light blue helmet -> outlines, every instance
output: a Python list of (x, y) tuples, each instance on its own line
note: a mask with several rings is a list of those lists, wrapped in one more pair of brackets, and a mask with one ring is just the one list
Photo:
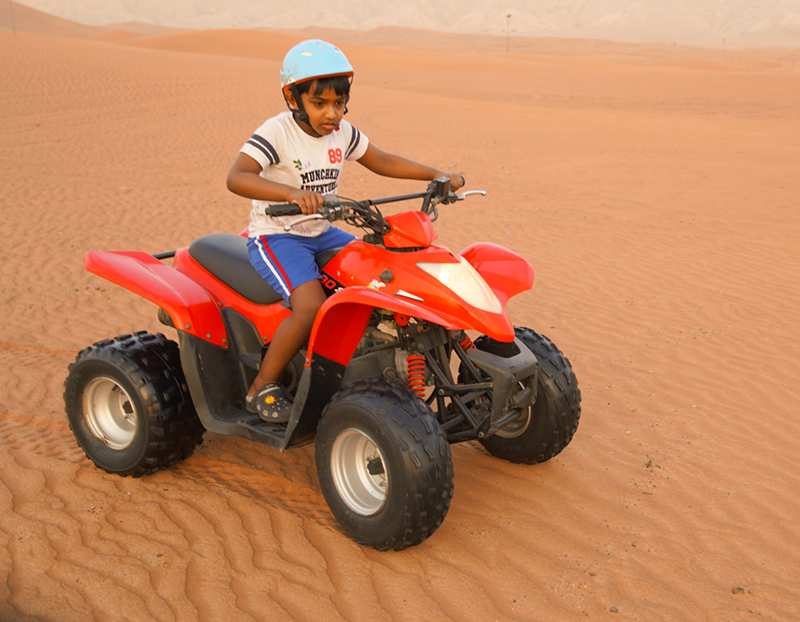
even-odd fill
[(339, 76), (353, 76), (353, 68), (345, 55), (339, 48), (328, 42), (317, 39), (310, 39), (298, 43), (288, 51), (284, 59), (281, 71), (281, 84), (283, 88), (315, 78)]

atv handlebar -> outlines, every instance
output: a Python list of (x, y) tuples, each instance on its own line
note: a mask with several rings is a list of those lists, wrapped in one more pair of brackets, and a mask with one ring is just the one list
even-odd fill
[[(275, 217), (297, 215), (303, 213), (297, 204), (291, 203), (281, 203), (279, 204), (270, 204), (265, 210), (266, 215)], [(323, 206), (319, 212), (322, 217), (327, 218), (325, 214), (327, 208), (333, 208), (338, 207), (342, 200), (336, 195), (323, 196)]]
[[(441, 177), (432, 181), (425, 192), (413, 193), (359, 201), (333, 195), (323, 196), (323, 205), (317, 214), (313, 214), (283, 227), (288, 233), (294, 225), (310, 220), (321, 219), (332, 221), (341, 219), (355, 226), (370, 229), (376, 233), (381, 234), (388, 232), (388, 226), (377, 206), (383, 204), (423, 198), (421, 211), (432, 216), (432, 220), (436, 220), (438, 216), (436, 207), (439, 203), (448, 204), (463, 200), (472, 195), (486, 196), (486, 190), (472, 190), (459, 193), (450, 192), (449, 178)], [(274, 217), (297, 215), (302, 213), (300, 207), (293, 203), (271, 204), (265, 210), (266, 215)]]
[(265, 211), (268, 216), (276, 217), (294, 215), (300, 214), (301, 212), (300, 208), (295, 204), (291, 203), (285, 203), (281, 204), (273, 204), (267, 207)]

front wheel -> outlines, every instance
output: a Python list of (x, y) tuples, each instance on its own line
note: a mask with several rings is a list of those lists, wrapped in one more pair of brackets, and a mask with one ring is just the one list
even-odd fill
[(453, 491), (453, 471), (450, 447), (433, 414), (426, 405), (406, 389), (375, 380), (365, 380), (350, 385), (338, 392), (327, 406), (318, 427), (316, 441), (316, 465), (322, 492), (335, 517), (347, 534), (358, 542), (381, 550), (392, 549), (399, 550), (422, 542), (438, 528), (448, 511)]
[[(548, 338), (528, 328), (515, 328), (516, 336), (536, 355), (539, 365), (537, 399), (518, 420), (496, 434), (479, 440), (489, 453), (515, 463), (535, 464), (547, 461), (557, 455), (569, 444), (577, 429), (581, 410), (581, 396), (576, 377), (568, 360)], [(475, 341), (475, 346), (481, 348), (481, 339)]]

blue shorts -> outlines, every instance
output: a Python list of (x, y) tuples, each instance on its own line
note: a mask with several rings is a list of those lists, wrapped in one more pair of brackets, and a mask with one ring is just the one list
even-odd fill
[(321, 275), (315, 257), (317, 253), (341, 247), (356, 239), (353, 235), (332, 226), (328, 230), (317, 236), (312, 237), (289, 234), (275, 234), (249, 238), (247, 243), (250, 263), (271, 287), (288, 301), (293, 290), (304, 283), (321, 278)]

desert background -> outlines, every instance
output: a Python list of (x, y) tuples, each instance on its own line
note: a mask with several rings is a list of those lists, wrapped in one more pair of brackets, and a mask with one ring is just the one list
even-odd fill
[(25, 4), (64, 18), (97, 25), (138, 22), (175, 27), (209, 28), (234, 27), (304, 28), (312, 24), (324, 24), (328, 27), (362, 30), (386, 27), (397, 27), (461, 33), (593, 38), (597, 39), (701, 44), (707, 46), (796, 46), (800, 35), (800, 0), (770, 0), (763, 2), (748, 0), (559, 0), (507, 0), (498, 3), (481, 0), (407, 0), (398, 3), (364, 0), (355, 3), (348, 0), (296, 0), (290, 3), (268, 0), (255, 3), (248, 0), (173, 0), (167, 3), (156, 0), (84, 0), (73, 2), (61, 0), (26, 0)]
[[(247, 26), (204, 14), (194, 23), (122, 11), (102, 13), (113, 2), (29, 2), (61, 16), (17, 4), (0, 4), (0, 236), (0, 621), (171, 620), (800, 620), (800, 422), (798, 418), (800, 283), (800, 51), (785, 33), (746, 49), (688, 47), (671, 41), (639, 43), (568, 38), (576, 34), (555, 29), (548, 38), (487, 32), (437, 34), (409, 23), (287, 30), (316, 20)], [(470, 188), (487, 188), (490, 196), (443, 209), (437, 226), (440, 242), (456, 250), (477, 239), (503, 244), (525, 255), (537, 270), (536, 288), (511, 302), (512, 319), (549, 335), (571, 359), (584, 394), (582, 423), (570, 447), (549, 463), (530, 468), (501, 462), (471, 443), (454, 446), (455, 496), (445, 523), (427, 542), (403, 552), (382, 553), (360, 547), (339, 532), (317, 487), (312, 446), (282, 453), (246, 440), (209, 434), (193, 457), (169, 470), (139, 480), (112, 476), (95, 469), (77, 446), (66, 423), (61, 392), (67, 367), (79, 350), (96, 340), (139, 329), (164, 331), (151, 304), (82, 271), (87, 249), (165, 250), (211, 232), (238, 232), (246, 223), (249, 205), (225, 189), (225, 174), (240, 145), (260, 123), (284, 107), (277, 88), (279, 64), (288, 46), (311, 35), (332, 38), (346, 51), (357, 70), (349, 118), (380, 147), (466, 175)], [(342, 194), (363, 197), (414, 191), (420, 184), (380, 179), (354, 163), (345, 173)], [(797, 2), (774, 2), (790, 27), (796, 28)], [(202, 3), (175, 2), (174, 11)]]

